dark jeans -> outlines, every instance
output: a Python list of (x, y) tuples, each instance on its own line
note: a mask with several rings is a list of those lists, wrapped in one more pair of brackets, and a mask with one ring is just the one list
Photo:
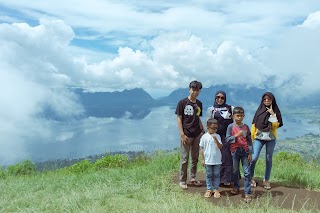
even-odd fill
[(251, 194), (251, 183), (250, 168), (250, 164), (248, 160), (248, 153), (244, 148), (240, 147), (238, 147), (236, 151), (233, 154), (232, 152), (233, 162), (233, 174), (234, 188), (240, 189), (239, 172), (240, 165), (240, 161), (241, 161), (244, 175), (244, 190), (245, 194)]

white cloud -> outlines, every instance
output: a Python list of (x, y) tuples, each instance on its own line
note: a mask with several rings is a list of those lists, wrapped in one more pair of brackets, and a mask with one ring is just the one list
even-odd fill
[[(61, 21), (42, 21), (39, 26), (31, 27), (27, 24), (23, 23), (8, 25), (10, 24), (0, 24), (0, 42), (2, 49), (0, 53), (0, 91), (2, 91), (0, 97), (1, 102), (0, 109), (0, 129), (1, 153), (2, 159), (12, 160), (22, 156), (18, 153), (23, 151), (26, 140), (34, 135), (38, 135), (38, 138), (49, 136), (51, 130), (46, 121), (42, 116), (45, 109), (50, 108), (58, 116), (62, 117), (78, 115), (83, 110), (81, 106), (74, 95), (63, 88), (70, 83), (71, 76), (69, 70), (74, 70), (73, 58), (69, 55), (67, 50), (69, 41), (72, 39), (73, 31)], [(17, 147), (15, 155), (7, 151), (13, 147)]]
[(281, 38), (274, 44), (273, 48), (268, 49), (265, 53), (265, 58), (263, 63), (268, 65), (268, 66), (277, 76), (277, 84), (289, 93), (295, 92), (297, 98), (302, 97), (313, 92), (319, 91), (320, 87), (318, 83), (320, 76), (318, 69), (320, 65), (319, 57), (320, 53), (320, 19), (319, 12), (310, 14), (306, 20), (301, 25), (294, 27), (283, 34)]

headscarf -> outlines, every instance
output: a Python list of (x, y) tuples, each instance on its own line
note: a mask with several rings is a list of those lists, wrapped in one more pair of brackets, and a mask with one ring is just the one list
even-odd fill
[[(225, 107), (227, 106), (226, 101), (226, 97), (227, 99), (226, 94), (224, 91), (220, 90), (221, 91), (217, 91), (215, 94), (214, 98), (214, 102), (213, 106), (216, 108), (220, 108)], [(219, 93), (223, 94), (225, 98), (224, 103), (222, 105), (218, 105), (218, 103), (216, 101), (216, 97)]]
[(261, 102), (254, 116), (252, 124), (253, 123), (259, 130), (264, 131), (269, 131), (270, 129), (270, 123), (268, 120), (270, 116), (270, 114), (267, 110), (266, 106), (263, 103), (263, 99), (265, 95), (269, 96), (272, 100), (272, 108), (276, 116), (279, 123), (279, 127), (283, 126), (282, 117), (281, 113), (276, 102), (276, 100), (274, 96), (271, 92), (267, 92), (262, 95)]

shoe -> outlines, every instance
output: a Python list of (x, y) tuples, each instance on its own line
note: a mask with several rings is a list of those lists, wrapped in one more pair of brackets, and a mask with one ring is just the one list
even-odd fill
[(239, 194), (240, 189), (234, 188), (229, 192), (233, 195), (235, 195)]
[(209, 198), (213, 195), (213, 194), (212, 190), (207, 190), (205, 194), (204, 193), (204, 197)]
[(269, 190), (271, 189), (271, 186), (269, 182), (267, 181), (263, 181), (263, 185), (264, 189)]
[(194, 184), (193, 185), (198, 187), (202, 186), (202, 183), (199, 181), (193, 178), (193, 179), (190, 180), (190, 184)]
[(232, 184), (230, 183), (224, 183), (224, 186), (230, 186)]
[(183, 182), (180, 182), (179, 185), (182, 189), (188, 189), (187, 184)]
[(221, 196), (220, 192), (218, 190), (214, 190), (214, 195), (213, 193), (214, 198), (220, 198)]
[(253, 188), (257, 187), (257, 183), (253, 178), (251, 181), (251, 187), (255, 187)]
[(250, 194), (246, 194), (244, 200), (245, 203), (250, 203), (252, 200), (252, 196)]

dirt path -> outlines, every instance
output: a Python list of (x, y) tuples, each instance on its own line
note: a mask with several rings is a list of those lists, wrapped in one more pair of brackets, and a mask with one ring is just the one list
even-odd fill
[[(297, 188), (291, 187), (285, 187), (271, 182), (272, 188), (271, 190), (265, 190), (262, 186), (261, 182), (258, 182), (258, 186), (256, 188), (252, 188), (253, 200), (252, 202), (262, 196), (270, 192), (272, 196), (272, 203), (282, 208), (290, 209), (299, 210), (304, 206), (305, 207), (311, 206), (319, 210), (320, 210), (320, 192), (311, 191), (304, 189)], [(243, 204), (244, 194), (242, 186), (240, 190), (240, 194), (236, 195), (232, 195), (230, 192), (233, 186), (220, 186), (219, 190), (222, 196), (218, 199), (212, 197), (210, 198), (203, 198), (215, 204), (225, 205), (224, 206), (232, 204), (233, 205)], [(202, 183), (202, 187), (196, 187), (188, 183), (188, 189), (183, 191), (187, 193), (197, 193), (202, 197), (206, 190), (205, 175), (202, 171), (197, 174), (197, 179)], [(180, 183), (179, 182), (179, 173), (173, 179), (176, 184)], [(243, 179), (241, 179), (240, 185), (243, 186)]]

